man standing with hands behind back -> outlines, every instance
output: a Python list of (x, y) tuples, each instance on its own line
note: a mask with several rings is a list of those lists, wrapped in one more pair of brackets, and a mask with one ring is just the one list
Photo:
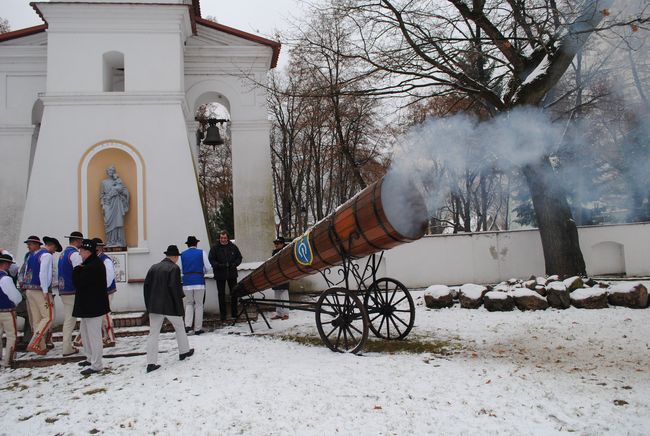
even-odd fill
[(234, 319), (237, 315), (237, 298), (233, 294), (233, 290), (237, 283), (237, 267), (242, 263), (242, 256), (237, 246), (230, 241), (227, 231), (222, 230), (219, 234), (219, 242), (211, 248), (208, 258), (213, 269), (218, 291), (218, 295), (221, 321), (225, 321), (226, 317), (225, 287), (227, 281), (231, 294), (231, 315)]
[(166, 257), (160, 262), (152, 266), (147, 273), (144, 284), (144, 298), (146, 309), (149, 314), (150, 328), (146, 346), (147, 356), (147, 373), (156, 370), (161, 367), (157, 363), (159, 333), (165, 318), (171, 323), (175, 331), (179, 353), (179, 360), (183, 360), (193, 355), (194, 349), (189, 349), (189, 344), (182, 317), (184, 313), (183, 301), (184, 295), (181, 280), (181, 270), (177, 264), (180, 254), (177, 245), (170, 245), (164, 253)]

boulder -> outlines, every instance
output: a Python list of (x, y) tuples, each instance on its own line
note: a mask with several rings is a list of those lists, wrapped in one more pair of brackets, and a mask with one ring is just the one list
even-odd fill
[(557, 281), (559, 280), (559, 276), (557, 275), (551, 275), (546, 278), (546, 283), (553, 282), (553, 281)]
[(514, 299), (508, 294), (504, 292), (495, 291), (491, 291), (486, 293), (483, 297), (483, 302), (484, 306), (487, 310), (491, 312), (498, 311), (512, 311), (514, 308)]
[(566, 309), (570, 307), (571, 303), (570, 297), (570, 293), (563, 282), (552, 282), (546, 289), (546, 298), (549, 305), (554, 308), (561, 309)]
[(483, 295), (487, 292), (487, 288), (484, 286), (473, 284), (466, 284), (462, 285), (459, 291), (458, 296), (459, 301), (462, 308), (475, 309), (481, 306), (483, 298)]
[(632, 282), (628, 283), (621, 283), (611, 287), (608, 291), (608, 303), (615, 306), (623, 306), (633, 308), (645, 308), (648, 303), (648, 292), (645, 286), (638, 282)]
[(576, 289), (582, 288), (584, 284), (582, 279), (581, 278), (577, 276), (573, 276), (564, 280), (563, 283), (566, 289), (570, 292), (574, 291)]
[(509, 294), (514, 298), (514, 302), (518, 309), (523, 311), (528, 310), (546, 310), (549, 305), (545, 298), (540, 295), (535, 291), (524, 288), (514, 290)]
[(547, 294), (547, 290), (545, 286), (536, 284), (533, 290), (542, 296), (546, 296)]
[(453, 294), (452, 290), (448, 287), (444, 285), (434, 285), (427, 288), (424, 294), (425, 304), (428, 308), (437, 309), (445, 308), (453, 306)]
[(535, 279), (534, 278), (527, 281), (523, 282), (523, 286), (529, 289), (534, 290), (537, 285), (537, 283)]
[(573, 291), (570, 295), (570, 300), (574, 307), (589, 309), (599, 309), (608, 307), (608, 301), (607, 296), (608, 292), (607, 289), (596, 287), (590, 288), (583, 288)]

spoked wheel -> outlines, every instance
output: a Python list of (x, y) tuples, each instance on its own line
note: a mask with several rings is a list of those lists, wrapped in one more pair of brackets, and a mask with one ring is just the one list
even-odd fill
[(378, 337), (391, 340), (396, 339), (403, 339), (408, 335), (413, 326), (415, 317), (415, 306), (411, 295), (407, 288), (400, 282), (391, 278), (379, 278), (368, 289), (364, 297), (364, 305), (366, 308), (370, 324), (369, 328)]
[(347, 289), (341, 288), (330, 288), (321, 294), (317, 302), (315, 315), (317, 328), (323, 343), (333, 351), (342, 352), (357, 353), (362, 350), (368, 336), (368, 321), (365, 309), (359, 298)]

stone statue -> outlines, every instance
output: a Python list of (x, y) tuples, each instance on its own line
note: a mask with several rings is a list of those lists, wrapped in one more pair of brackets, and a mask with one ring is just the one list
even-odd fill
[(126, 247), (126, 241), (124, 229), (124, 216), (128, 212), (130, 195), (128, 190), (121, 179), (116, 172), (115, 166), (111, 165), (106, 170), (108, 177), (101, 182), (100, 199), (103, 213), (106, 237), (106, 247)]

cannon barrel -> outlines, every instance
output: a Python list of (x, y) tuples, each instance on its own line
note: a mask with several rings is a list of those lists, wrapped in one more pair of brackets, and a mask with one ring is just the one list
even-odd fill
[(245, 295), (264, 290), (342, 263), (345, 258), (359, 258), (406, 243), (419, 239), (424, 234), (428, 217), (423, 197), (411, 182), (400, 180), (394, 176), (388, 175), (363, 190), (339, 207), (334, 212), (311, 227), (301, 236), (297, 238), (239, 282), (236, 288), (237, 295)]

